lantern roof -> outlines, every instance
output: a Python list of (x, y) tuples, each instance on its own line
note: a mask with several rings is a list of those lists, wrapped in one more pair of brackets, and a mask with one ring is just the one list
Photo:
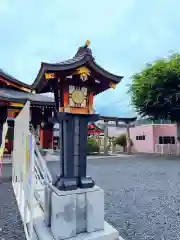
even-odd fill
[(90, 48), (86, 45), (81, 47), (80, 47), (74, 57), (68, 60), (56, 63), (48, 63), (42, 62), (41, 65), (39, 72), (34, 82), (31, 86), (31, 88), (40, 93), (41, 92), (48, 92), (52, 91), (50, 85), (48, 88), (48, 82), (50, 82), (45, 79), (45, 73), (55, 73), (59, 78), (64, 77), (69, 76), (76, 70), (81, 67), (85, 67), (89, 69), (92, 74), (93, 78), (98, 80), (101, 86), (102, 87), (97, 87), (95, 94), (97, 94), (109, 88), (105, 83), (110, 82), (115, 85), (119, 83), (123, 77), (115, 75), (102, 68), (101, 66), (97, 64), (95, 59), (92, 55), (92, 52)]

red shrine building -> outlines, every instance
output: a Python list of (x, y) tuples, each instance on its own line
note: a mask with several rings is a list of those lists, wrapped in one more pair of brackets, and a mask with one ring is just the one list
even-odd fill
[[(20, 81), (6, 73), (0, 69), (0, 119), (1, 133), (3, 124), (7, 118), (8, 126), (8, 131), (6, 139), (5, 153), (11, 153), (13, 149), (14, 127), (14, 119), (21, 110), (26, 102), (30, 100), (31, 123), (30, 121), (31, 130), (39, 139), (39, 144), (42, 149), (53, 149), (53, 128), (54, 124), (50, 121), (48, 119), (52, 118), (55, 114), (55, 108), (58, 108), (60, 112), (65, 111), (69, 111), (75, 113), (87, 114), (87, 108), (90, 114), (95, 111), (90, 107), (93, 106), (93, 96), (104, 91), (108, 88), (115, 88), (116, 85), (122, 77), (111, 74), (98, 65), (92, 55), (88, 47), (85, 52), (81, 51), (81, 47), (73, 58), (59, 63), (52, 64), (46, 63), (42, 63), (38, 74), (33, 84), (30, 85)], [(93, 83), (96, 85), (95, 92), (92, 92), (88, 98), (86, 96), (86, 91), (81, 91), (78, 89), (70, 89), (69, 92), (64, 92), (64, 99), (55, 91), (55, 97), (57, 101), (52, 98), (37, 93), (42, 93), (51, 92), (50, 86), (52, 86), (53, 81), (56, 77), (60, 81), (62, 86), (65, 81), (67, 82), (76, 81), (77, 75), (82, 79), (83, 83), (87, 84), (87, 85), (95, 79)], [(89, 135), (103, 133), (103, 131), (94, 124), (89, 124)], [(60, 102), (63, 101), (63, 107), (56, 106), (55, 102)], [(87, 81), (87, 76), (89, 76), (90, 81)]]
[(97, 136), (100, 135), (104, 133), (104, 130), (100, 128), (94, 123), (90, 123), (88, 126), (88, 135), (92, 135), (95, 136), (93, 135)]
[(0, 117), (0, 121), (3, 121), (3, 112), (7, 117), (8, 127), (8, 131), (6, 139), (5, 153), (11, 154), (13, 147), (14, 123), (14, 119), (18, 114), (24, 106), (25, 102), (29, 100), (31, 104), (31, 125), (35, 127), (38, 131), (39, 137), (39, 143), (42, 148), (53, 148), (53, 125), (47, 123), (48, 116), (52, 116), (54, 109), (54, 102), (53, 98), (48, 97), (38, 94), (33, 93), (28, 85), (17, 80), (11, 76), (1, 70), (0, 71), (0, 109), (1, 113)]

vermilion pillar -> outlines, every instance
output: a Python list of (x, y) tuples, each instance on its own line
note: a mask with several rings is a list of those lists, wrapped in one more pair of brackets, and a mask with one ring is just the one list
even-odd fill
[(47, 129), (41, 128), (40, 131), (40, 144), (41, 148), (46, 149), (52, 149), (53, 147), (53, 132), (52, 128)]

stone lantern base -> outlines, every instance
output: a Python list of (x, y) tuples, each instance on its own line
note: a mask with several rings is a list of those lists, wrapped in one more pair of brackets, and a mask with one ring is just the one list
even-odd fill
[(45, 219), (37, 221), (35, 225), (36, 232), (38, 232), (38, 236), (40, 240), (46, 235), (46, 240), (65, 240), (63, 239), (72, 240), (116, 240), (120, 239), (123, 240), (119, 235), (118, 231), (109, 224), (104, 221), (104, 191), (97, 186), (92, 187), (94, 188), (84, 189), (80, 189), (69, 191), (61, 191), (53, 187), (46, 189), (45, 198)]

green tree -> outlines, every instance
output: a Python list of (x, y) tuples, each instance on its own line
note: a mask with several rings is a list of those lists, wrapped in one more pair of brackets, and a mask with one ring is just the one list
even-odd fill
[[(127, 147), (127, 138), (125, 133), (120, 134), (118, 137), (116, 137), (113, 144), (116, 145), (122, 146), (123, 147), (123, 151), (125, 152)], [(132, 145), (132, 140), (130, 140), (131, 142), (131, 147)]]
[(166, 58), (157, 60), (151, 64), (148, 64), (142, 72), (135, 74), (132, 78), (132, 84), (130, 88), (130, 91), (132, 99), (132, 103), (138, 113), (142, 116), (148, 116), (153, 119), (169, 119), (177, 122), (177, 131), (178, 141), (180, 141), (180, 54), (174, 54)]
[(98, 153), (99, 151), (99, 147), (98, 143), (96, 139), (92, 137), (89, 137), (88, 140), (88, 144), (87, 153), (89, 154), (96, 153), (94, 152)]

